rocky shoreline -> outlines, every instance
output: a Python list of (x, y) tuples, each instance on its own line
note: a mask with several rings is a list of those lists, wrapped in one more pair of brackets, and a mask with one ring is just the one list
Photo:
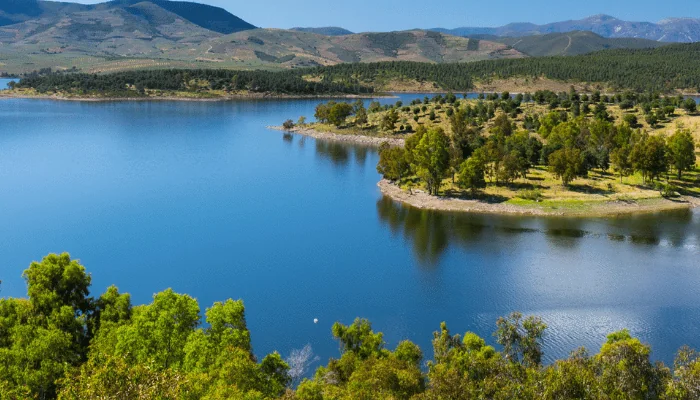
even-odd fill
[(268, 129), (276, 130), (285, 132), (294, 133), (319, 139), (350, 143), (372, 146), (379, 146), (384, 143), (388, 143), (392, 146), (402, 147), (405, 143), (405, 139), (401, 138), (393, 138), (375, 137), (350, 134), (339, 134), (335, 133), (318, 131), (314, 129), (305, 127), (297, 127), (290, 129), (286, 129), (280, 126), (269, 126)]
[(651, 199), (642, 203), (634, 202), (610, 201), (595, 203), (591, 201), (590, 208), (585, 210), (573, 209), (547, 209), (534, 206), (525, 206), (503, 203), (488, 203), (476, 200), (436, 197), (419, 190), (415, 190), (409, 193), (387, 180), (382, 180), (377, 184), (382, 194), (398, 202), (420, 209), (457, 212), (510, 215), (550, 216), (571, 217), (608, 217), (622, 215), (641, 214), (692, 208), (700, 206), (699, 200), (694, 198), (685, 198), (679, 201), (675, 201), (664, 199)]

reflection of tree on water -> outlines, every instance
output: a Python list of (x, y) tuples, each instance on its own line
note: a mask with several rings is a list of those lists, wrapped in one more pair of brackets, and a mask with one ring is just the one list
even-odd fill
[(693, 211), (672, 212), (659, 215), (645, 215), (603, 219), (551, 218), (536, 218), (516, 216), (506, 216), (452, 213), (421, 209), (401, 205), (390, 198), (383, 196), (377, 203), (377, 210), (380, 220), (388, 226), (394, 234), (400, 234), (407, 240), (411, 241), (415, 252), (420, 261), (427, 264), (436, 264), (449, 245), (456, 245), (468, 248), (476, 243), (484, 247), (506, 237), (528, 233), (543, 233), (550, 245), (562, 248), (572, 248), (581, 244), (583, 238), (597, 238), (613, 242), (644, 246), (659, 245), (663, 240), (675, 247), (691, 244), (698, 245), (687, 241), (696, 242), (700, 236), (700, 225), (693, 223)]
[(340, 166), (347, 165), (349, 158), (349, 149), (345, 146), (339, 143), (330, 141), (322, 140), (316, 140), (316, 153), (320, 156), (329, 160), (334, 164)]
[(377, 209), (380, 220), (388, 225), (394, 234), (402, 233), (405, 238), (412, 241), (414, 250), (420, 261), (429, 264), (436, 264), (442, 254), (448, 248), (447, 218), (443, 214), (411, 207), (404, 207), (384, 195), (377, 203)]
[(344, 166), (348, 164), (353, 157), (358, 166), (364, 166), (366, 162), (370, 150), (367, 146), (355, 145), (326, 140), (315, 140), (317, 154), (322, 157), (331, 161), (335, 165), (340, 166)]

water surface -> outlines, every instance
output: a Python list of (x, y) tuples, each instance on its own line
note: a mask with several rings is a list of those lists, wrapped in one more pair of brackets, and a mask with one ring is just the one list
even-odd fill
[(316, 140), (264, 129), (289, 117), (312, 116), (316, 100), (203, 103), (147, 102), (85, 103), (36, 100), (4, 100), (0, 102), (0, 272), (3, 296), (22, 296), (27, 292), (20, 275), (30, 262), (50, 252), (67, 251), (80, 259), (93, 275), (93, 294), (98, 295), (111, 283), (132, 294), (135, 304), (148, 302), (154, 293), (170, 287), (197, 297), (203, 308), (226, 298), (244, 298), (255, 351), (260, 355), (277, 349), (284, 355), (309, 343), (324, 360), (339, 353), (329, 331), (333, 321), (351, 322), (357, 315), (370, 319), (392, 347), (401, 339), (413, 339), (431, 357), (430, 338), (443, 319), (454, 332), (475, 331), (491, 342), (496, 318), (515, 310), (542, 316), (549, 325), (545, 351), (548, 358), (563, 357), (582, 344), (596, 352), (607, 333), (626, 327), (654, 347), (654, 357), (670, 362), (675, 351), (685, 343), (700, 348), (700, 215), (691, 211), (608, 219), (568, 219), (488, 216), (431, 212), (405, 208), (381, 196), (377, 188), (376, 151), (367, 148)]

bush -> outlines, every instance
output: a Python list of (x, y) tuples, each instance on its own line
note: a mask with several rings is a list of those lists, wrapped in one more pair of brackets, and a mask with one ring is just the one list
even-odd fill
[(294, 128), (295, 126), (294, 122), (290, 119), (287, 119), (283, 124), (283, 128), (286, 130), (290, 130)]
[(533, 189), (531, 190), (527, 190), (520, 192), (516, 195), (519, 198), (526, 200), (537, 201), (541, 201), (544, 197), (542, 193), (539, 189)]
[(665, 198), (674, 198), (679, 196), (678, 192), (677, 194), (678, 189), (676, 186), (669, 184), (657, 183), (656, 185), (656, 189), (660, 191), (661, 196)]

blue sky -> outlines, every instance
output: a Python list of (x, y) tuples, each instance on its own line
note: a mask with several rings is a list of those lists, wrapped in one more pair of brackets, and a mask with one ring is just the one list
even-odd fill
[[(525, 1), (499, 0), (442, 0), (438, 1), (424, 0), (262, 0), (255, 1), (223, 0), (198, 0), (200, 2), (219, 6), (257, 26), (269, 28), (289, 28), (295, 26), (341, 26), (356, 32), (365, 31), (382, 31), (440, 27), (453, 28), (463, 26), (498, 26), (513, 22), (525, 22), (544, 23), (570, 19), (577, 19), (596, 14), (609, 14), (624, 20), (657, 22), (665, 17), (689, 17), (700, 18), (700, 8), (697, 0), (531, 0)], [(82, 3), (96, 3), (102, 1), (90, 0), (76, 0)]]

